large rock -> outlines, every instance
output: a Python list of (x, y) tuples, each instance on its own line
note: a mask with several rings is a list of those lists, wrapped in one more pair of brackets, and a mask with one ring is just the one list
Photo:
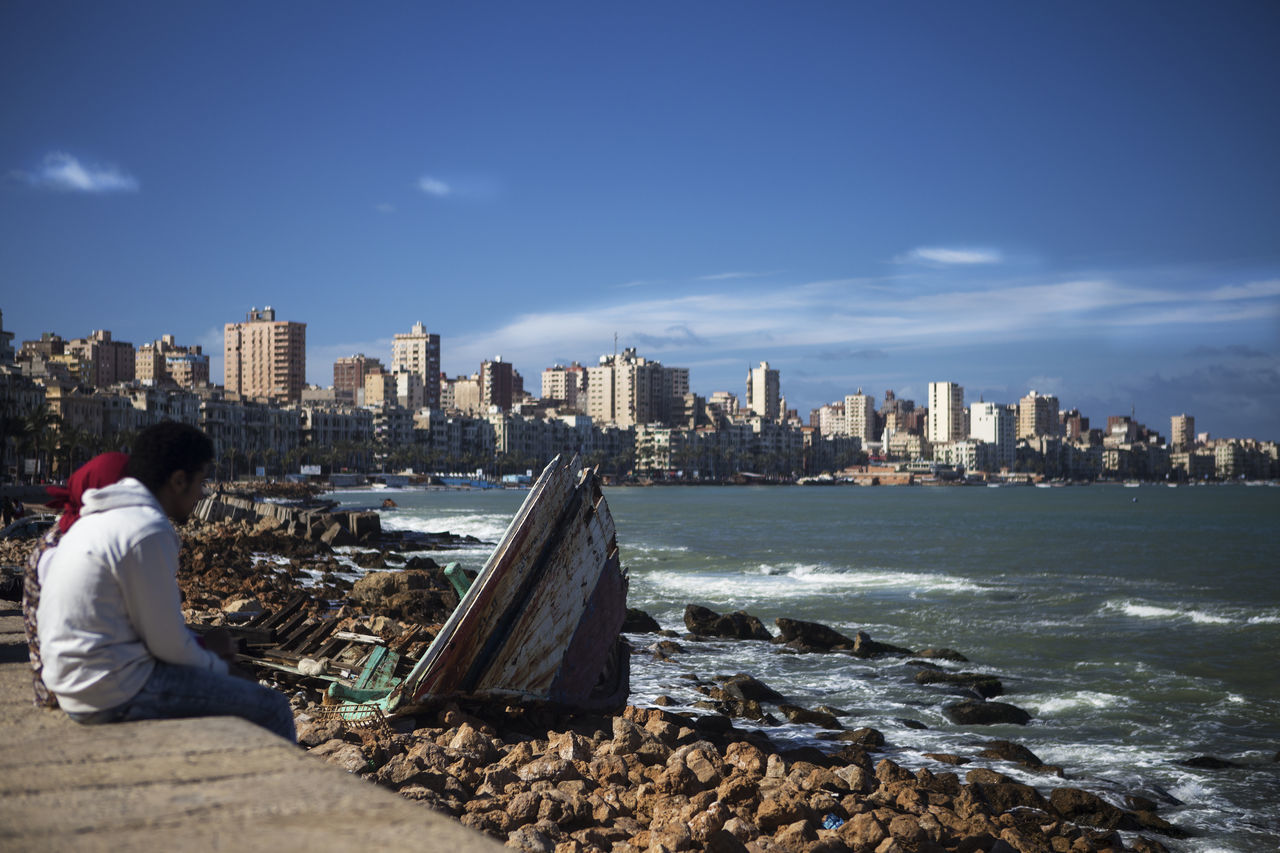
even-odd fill
[(332, 547), (339, 547), (352, 545), (356, 544), (357, 539), (349, 530), (339, 523), (333, 522), (326, 527), (323, 533), (319, 537), (322, 542)]
[(952, 722), (962, 725), (984, 725), (1007, 724), (1025, 725), (1031, 721), (1031, 715), (1022, 709), (1008, 703), (966, 700), (943, 707), (944, 712)]
[(866, 632), (858, 631), (855, 637), (853, 649), (853, 655), (862, 658), (873, 658), (885, 656), (912, 656), (916, 653), (910, 649), (873, 641)]
[(940, 684), (963, 688), (976, 694), (983, 699), (993, 698), (1003, 694), (1003, 686), (1000, 680), (994, 676), (969, 672), (949, 672), (944, 670), (922, 669), (917, 672), (914, 677), (915, 682), (923, 685)]
[(775, 642), (791, 643), (793, 648), (809, 651), (854, 650), (855, 641), (827, 626), (818, 623), (779, 617), (774, 621), (780, 633)]
[(684, 613), (684, 622), (689, 631), (695, 635), (739, 639), (773, 640), (772, 636), (758, 618), (741, 611), (721, 615), (701, 605), (688, 604)]
[(732, 698), (744, 701), (766, 702), (777, 704), (786, 701), (784, 696), (763, 682), (745, 673), (739, 673), (721, 681), (722, 690)]
[(624, 633), (656, 633), (661, 630), (661, 626), (654, 618), (644, 611), (637, 608), (627, 608), (623, 623), (620, 630)]
[(1051, 791), (1049, 803), (1063, 817), (1075, 823), (1108, 829), (1134, 830), (1140, 828), (1137, 819), (1132, 815), (1089, 792), (1074, 788), (1064, 787)]

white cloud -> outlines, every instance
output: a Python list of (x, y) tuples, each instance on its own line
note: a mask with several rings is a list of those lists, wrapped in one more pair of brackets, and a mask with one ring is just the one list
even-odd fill
[(441, 180), (433, 177), (424, 175), (418, 181), (417, 185), (420, 190), (428, 195), (440, 198), (447, 197), (452, 193), (452, 189), (448, 184)]
[(896, 259), (899, 263), (919, 263), (931, 265), (963, 265), (996, 264), (1003, 262), (1003, 256), (999, 251), (984, 249), (961, 249), (938, 247), (919, 247)]
[(116, 167), (82, 163), (79, 159), (65, 152), (52, 152), (46, 155), (40, 167), (33, 173), (18, 173), (21, 177), (33, 186), (46, 189), (74, 192), (96, 193), (135, 192), (140, 188), (136, 179)]
[(723, 290), (665, 299), (629, 297), (635, 292), (619, 292), (619, 302), (588, 308), (571, 305), (517, 317), (501, 328), (475, 331), (448, 345), (449, 370), (472, 370), (491, 353), (501, 351), (510, 361), (526, 366), (542, 363), (548, 340), (555, 342), (556, 352), (590, 360), (612, 349), (612, 335), (617, 331), (620, 346), (638, 346), (657, 359), (677, 357), (686, 365), (699, 358), (739, 352), (778, 353), (815, 347), (849, 347), (854, 340), (858, 351), (889, 350), (900, 352), (980, 343), (1073, 338), (1107, 329), (1213, 324), (1222, 325), (1280, 315), (1280, 303), (1255, 301), (1270, 292), (1271, 283), (1193, 291), (1121, 283), (1105, 279), (1080, 279), (1058, 282), (1001, 284), (980, 288), (941, 290), (927, 286), (895, 291), (862, 281), (804, 283), (743, 293), (727, 282)]
[(703, 281), (717, 281), (750, 278), (756, 278), (772, 276), (778, 273), (774, 271), (756, 272), (740, 271), (733, 271), (700, 276), (696, 280)]
[(375, 205), (373, 209), (382, 214), (390, 214), (396, 212), (396, 207), (392, 204), (383, 202)]

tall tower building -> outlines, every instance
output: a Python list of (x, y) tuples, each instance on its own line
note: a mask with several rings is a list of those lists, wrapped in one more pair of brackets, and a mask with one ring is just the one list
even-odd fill
[(427, 333), (423, 324), (417, 321), (409, 333), (397, 333), (393, 337), (391, 371), (414, 373), (422, 378), (424, 406), (435, 409), (440, 408), (440, 335)]
[(557, 401), (563, 404), (566, 409), (586, 409), (587, 369), (577, 362), (573, 362), (569, 367), (558, 365), (544, 369), (541, 380), (541, 396), (544, 402)]
[(657, 362), (638, 357), (635, 348), (627, 348), (620, 354), (601, 356), (598, 365), (587, 368), (587, 392), (586, 413), (598, 422), (615, 424), (623, 428), (640, 424), (660, 423), (670, 425), (683, 413), (685, 395), (689, 393), (689, 368), (665, 367)]
[(508, 411), (512, 408), (514, 393), (514, 372), (512, 363), (502, 361), (500, 354), (492, 361), (482, 362), (479, 375), (480, 379), (480, 402), (483, 412), (490, 406), (496, 406), (503, 411)]
[(274, 310), (268, 306), (261, 311), (252, 308), (243, 323), (229, 323), (224, 326), (225, 384), (226, 390), (250, 397), (257, 397), (280, 401), (299, 401), (305, 380), (305, 365), (306, 323), (276, 320)]
[(956, 383), (948, 382), (931, 382), (928, 386), (929, 400), (928, 423), (929, 441), (935, 444), (961, 440), (965, 438), (963, 393), (963, 388)]
[(1170, 446), (1172, 450), (1188, 450), (1196, 444), (1195, 424), (1195, 416), (1180, 414), (1171, 417)]
[(873, 397), (863, 394), (860, 387), (857, 393), (845, 396), (844, 409), (847, 426), (846, 434), (859, 437), (862, 441), (862, 445), (865, 449), (868, 442), (877, 440), (875, 402)]
[(978, 402), (970, 405), (970, 437), (980, 440), (994, 446), (997, 463), (1002, 467), (1012, 468), (1016, 460), (1016, 409), (1011, 405), (986, 402)]
[(351, 400), (359, 400), (358, 392), (363, 393), (365, 377), (373, 372), (384, 372), (384, 367), (378, 359), (365, 356), (362, 352), (348, 357), (341, 357), (334, 362), (333, 369), (333, 384), (335, 391), (346, 392)]
[(781, 403), (779, 371), (769, 367), (768, 362), (761, 362), (759, 366), (748, 370), (746, 393), (746, 405), (749, 410), (769, 421), (780, 421), (782, 412)]
[(1057, 397), (1052, 395), (1042, 395), (1033, 389), (1018, 402), (1018, 415), (1017, 436), (1019, 440), (1045, 436), (1053, 436), (1058, 434), (1059, 422), (1059, 402)]

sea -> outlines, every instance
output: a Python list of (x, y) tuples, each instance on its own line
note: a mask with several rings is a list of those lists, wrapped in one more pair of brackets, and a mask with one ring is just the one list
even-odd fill
[[(764, 681), (799, 706), (837, 708), (846, 727), (873, 726), (887, 737), (884, 754), (906, 767), (945, 772), (987, 766), (1048, 792), (1055, 785), (1081, 786), (1123, 806), (1127, 793), (1155, 799), (1163, 817), (1194, 834), (1184, 841), (1154, 836), (1175, 851), (1251, 853), (1280, 850), (1280, 487), (1091, 485), (1053, 488), (713, 486), (612, 487), (605, 490), (630, 583), (628, 602), (682, 635), (685, 605), (696, 603), (720, 612), (746, 610), (772, 630), (778, 617), (820, 622), (850, 636), (862, 630), (878, 641), (915, 649), (945, 647), (961, 652), (971, 662), (947, 667), (998, 676), (1008, 701), (1033, 715), (1030, 725), (958, 726), (941, 709), (958, 697), (939, 687), (915, 684), (915, 667), (893, 658), (862, 660), (840, 654), (795, 654), (768, 642), (675, 640), (682, 649), (666, 659), (648, 651), (660, 637), (632, 634), (631, 704), (646, 706), (665, 696), (687, 706), (701, 698), (694, 681), (743, 671)], [(388, 490), (331, 493), (346, 508), (373, 508), (390, 496), (398, 507), (381, 511), (385, 528), (475, 535), (488, 543), (445, 555), (478, 571), (528, 493), (520, 490)], [(925, 753), (972, 755), (994, 739), (1014, 740), (1066, 773), (1063, 780), (980, 758), (960, 768), (935, 763)], [(779, 743), (822, 745), (817, 727), (785, 723), (765, 729)], [(1202, 755), (1230, 764), (1211, 770), (1181, 763)]]

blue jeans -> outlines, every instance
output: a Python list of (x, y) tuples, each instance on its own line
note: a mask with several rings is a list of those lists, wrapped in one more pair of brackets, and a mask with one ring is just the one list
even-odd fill
[(82, 724), (99, 724), (142, 720), (218, 716), (242, 717), (292, 742), (297, 740), (291, 706), (283, 694), (252, 681), (199, 668), (175, 665), (157, 661), (151, 675), (137, 695), (121, 705), (95, 712), (68, 713), (69, 717)]

